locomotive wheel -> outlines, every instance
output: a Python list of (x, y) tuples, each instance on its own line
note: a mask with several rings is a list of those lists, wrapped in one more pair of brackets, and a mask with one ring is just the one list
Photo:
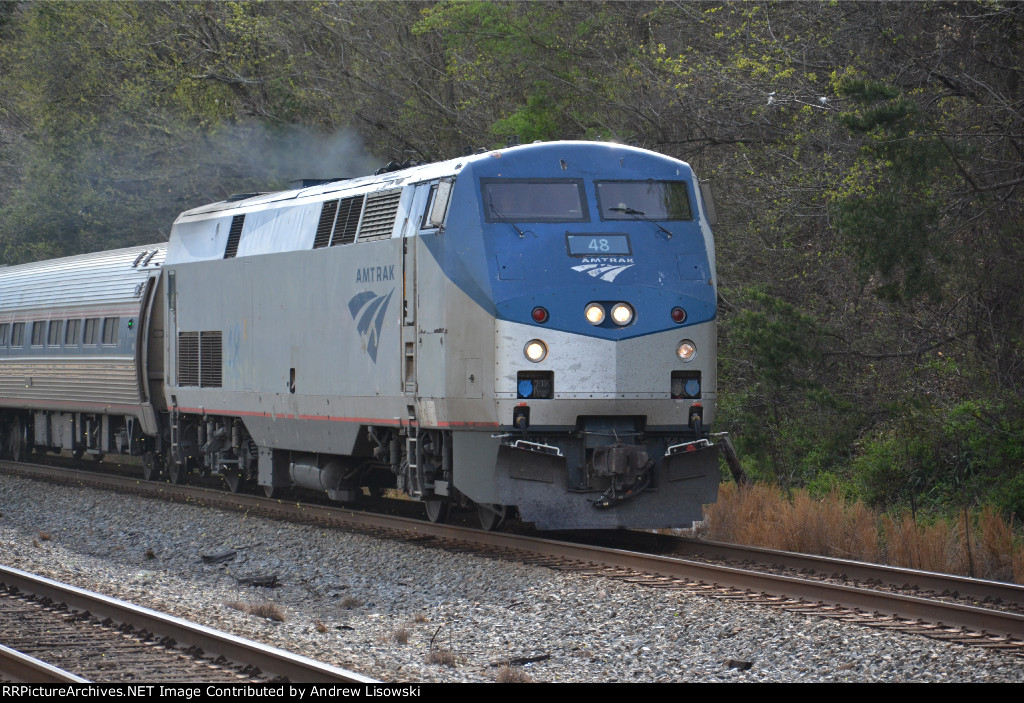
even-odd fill
[(222, 474), (229, 490), (233, 493), (239, 493), (242, 489), (245, 483), (243, 475), (241, 471), (236, 471), (228, 470)]
[(283, 494), (283, 487), (268, 486), (263, 486), (265, 496), (270, 499), (280, 498)]
[(144, 457), (143, 464), (144, 479), (152, 481), (156, 481), (160, 479), (163, 472), (163, 463), (162, 458), (157, 452), (147, 452)]
[(506, 515), (506, 506), (495, 504), (477, 504), (478, 514), (481, 525), (484, 530), (491, 531), (498, 529), (504, 522)]
[(172, 484), (183, 484), (187, 482), (188, 476), (188, 469), (186, 464), (175, 461), (172, 460), (168, 468), (168, 478)]
[(449, 501), (441, 499), (431, 499), (423, 501), (428, 520), (433, 523), (445, 523), (448, 519), (450, 511), (450, 505)]

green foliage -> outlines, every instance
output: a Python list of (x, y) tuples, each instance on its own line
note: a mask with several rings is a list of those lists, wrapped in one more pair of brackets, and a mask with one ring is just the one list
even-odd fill
[(860, 164), (854, 167), (861, 174), (871, 174), (873, 182), (868, 185), (859, 184), (853, 192), (837, 194), (834, 200), (837, 228), (858, 255), (858, 266), (863, 276), (880, 275), (882, 281), (875, 292), (888, 299), (927, 294), (937, 298), (941, 281), (941, 265), (950, 258), (945, 249), (948, 235), (943, 229), (941, 200), (936, 197), (944, 188), (944, 181), (951, 166), (949, 155), (936, 135), (931, 134), (912, 101), (892, 86), (873, 81), (840, 80), (837, 87), (840, 92), (861, 108), (841, 114), (840, 119), (847, 128), (866, 137), (860, 156)]
[(776, 387), (807, 386), (811, 383), (799, 373), (802, 366), (820, 356), (818, 331), (812, 319), (792, 305), (761, 290), (752, 288), (740, 292), (740, 300), (749, 305), (728, 320), (730, 341), (736, 343), (756, 367), (758, 375), (766, 382)]
[(994, 504), (1009, 515), (1024, 517), (1020, 477), (1024, 454), (1020, 439), (1024, 434), (1024, 424), (1018, 414), (999, 400), (975, 399), (944, 406), (937, 402), (905, 403), (890, 409), (891, 417), (885, 429), (864, 438), (851, 467), (862, 483), (865, 499), (875, 506), (886, 508), (910, 505), (925, 512), (941, 513), (961, 505)]
[(531, 142), (537, 140), (549, 141), (559, 138), (561, 127), (558, 118), (559, 111), (556, 102), (549, 96), (550, 86), (544, 82), (540, 82), (534, 86), (534, 92), (527, 96), (526, 104), (520, 107), (507, 117), (496, 121), (491, 128), (492, 134), (499, 139), (504, 136), (519, 136), (523, 142)]
[(608, 66), (607, 56), (631, 56), (640, 51), (631, 31), (632, 22), (623, 22), (634, 10), (600, 5), (473, 2), (440, 2), (424, 10), (422, 19), (411, 28), (415, 35), (435, 35), (443, 42), (446, 72), (462, 86), (459, 110), (483, 112), (491, 118), (486, 131), (497, 146), (510, 136), (519, 136), (522, 141), (600, 137), (622, 137), (634, 131), (621, 120), (609, 125), (609, 116), (623, 112), (621, 89), (629, 69), (622, 65)]
[(847, 475), (842, 475), (831, 470), (821, 470), (810, 477), (807, 481), (805, 487), (812, 498), (821, 500), (837, 495), (842, 497), (846, 502), (852, 502), (864, 499), (862, 488)]
[(1017, 525), (1024, 523), (1024, 472), (1019, 468), (1008, 476), (1006, 480), (999, 483), (992, 492), (991, 497), (994, 506), (1002, 513), (1013, 517)]
[[(803, 484), (818, 473), (836, 465), (846, 453), (856, 409), (838, 395), (828, 389), (821, 379), (827, 365), (824, 350), (826, 334), (814, 319), (791, 304), (756, 288), (724, 292), (741, 309), (723, 318), (721, 328), (721, 348), (727, 350), (721, 371), (724, 381), (720, 390), (719, 417), (737, 433), (736, 443), (752, 476), (774, 479), (786, 487)], [(842, 423), (837, 420), (845, 416), (848, 422)]]
[(916, 507), (935, 504), (935, 480), (934, 450), (927, 436), (912, 432), (910, 427), (904, 426), (896, 430), (888, 429), (863, 439), (857, 455), (851, 463), (851, 468), (861, 484), (864, 497), (870, 504), (881, 507), (912, 505)]

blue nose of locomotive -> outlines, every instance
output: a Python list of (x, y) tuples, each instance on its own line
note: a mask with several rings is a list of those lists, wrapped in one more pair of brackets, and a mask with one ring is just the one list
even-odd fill
[[(454, 207), (443, 255), (452, 281), (500, 319), (606, 339), (625, 339), (714, 320), (716, 292), (710, 232), (700, 215), (699, 190), (688, 164), (631, 147), (567, 142), (516, 148), (470, 163), (459, 176)], [(519, 149), (529, 155), (519, 159)]]

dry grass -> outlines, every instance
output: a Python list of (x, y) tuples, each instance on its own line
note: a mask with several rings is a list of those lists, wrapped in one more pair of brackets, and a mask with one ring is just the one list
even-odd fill
[(325, 633), (329, 631), (329, 629), (327, 625), (321, 621), (316, 621), (314, 624), (316, 631), (320, 633)]
[(498, 670), (496, 679), (498, 683), (528, 683), (532, 682), (531, 677), (521, 668), (508, 665), (503, 665)]
[(396, 642), (402, 644), (408, 644), (411, 634), (405, 627), (401, 627), (392, 633), (392, 639)]
[(762, 483), (742, 488), (727, 483), (721, 489), (718, 502), (706, 508), (706, 538), (713, 540), (865, 561), (886, 563), (918, 569), (1024, 583), (1024, 546), (1014, 538), (1013, 525), (1007, 522), (993, 509), (986, 507), (979, 513), (955, 521), (938, 520), (929, 524), (919, 524), (909, 515), (893, 516), (876, 514), (859, 501), (850, 503), (837, 491), (822, 499), (814, 499), (805, 490), (794, 491), (789, 499), (779, 489)]
[(43, 541), (48, 541), (52, 539), (50, 533), (43, 531), (42, 531), (38, 533), (38, 535), (39, 539)]
[(1024, 547), (1017, 547), (1012, 555), (1012, 567), (1015, 583), (1024, 584)]
[(903, 515), (898, 518), (887, 516), (881, 517), (882, 537), (886, 548), (885, 553), (887, 562), (893, 565), (938, 572), (953, 573), (966, 573), (966, 551), (963, 547), (959, 531), (952, 527), (943, 519), (930, 525), (918, 525), (910, 515)]
[(985, 573), (989, 574), (988, 578), (993, 578), (1004, 581), (1011, 581), (1015, 578), (1014, 559), (1014, 539), (1012, 522), (1008, 525), (996, 511), (986, 506), (978, 517), (977, 536), (979, 543), (979, 557), (982, 563), (981, 567)]
[(283, 610), (276, 604), (268, 602), (254, 604), (249, 608), (249, 613), (256, 616), (280, 622), (285, 621), (285, 616)]
[(259, 617), (261, 617), (279, 622), (285, 622), (285, 615), (283, 610), (278, 605), (268, 602), (253, 604), (232, 601), (224, 604), (228, 607)]
[(340, 606), (347, 609), (351, 609), (357, 607), (361, 605), (361, 601), (357, 598), (353, 596), (347, 596), (340, 601)]
[(412, 621), (414, 623), (420, 624), (429, 622), (429, 617), (424, 613), (420, 612), (413, 616)]
[(428, 662), (453, 667), (458, 666), (458, 658), (451, 650), (444, 648), (431, 648), (428, 653)]
[(877, 560), (879, 555), (876, 517), (860, 501), (849, 505), (837, 491), (822, 501), (812, 499), (805, 491), (796, 491), (791, 500), (787, 500), (780, 490), (763, 484), (740, 488), (733, 484), (725, 484), (720, 492), (718, 503), (707, 507), (707, 535), (709, 539), (746, 544), (768, 548), (871, 561)]

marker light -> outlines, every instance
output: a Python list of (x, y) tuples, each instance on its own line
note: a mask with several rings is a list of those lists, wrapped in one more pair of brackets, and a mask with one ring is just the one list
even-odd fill
[(684, 309), (680, 307), (674, 307), (671, 312), (671, 317), (673, 321), (679, 324), (683, 323), (686, 319), (687, 315)]
[(611, 317), (614, 323), (623, 327), (633, 321), (634, 312), (631, 306), (625, 303), (617, 303), (612, 308), (611, 313)]
[(538, 363), (542, 361), (546, 356), (548, 351), (547, 347), (543, 341), (535, 339), (528, 342), (524, 348), (524, 354), (531, 362)]
[(599, 325), (605, 320), (605, 310), (600, 304), (592, 303), (585, 308), (585, 316), (588, 322), (593, 325)]
[(532, 318), (538, 323), (544, 324), (549, 318), (548, 311), (543, 307), (539, 306), (532, 309)]
[(684, 362), (688, 362), (692, 361), (696, 354), (696, 348), (693, 342), (689, 340), (683, 340), (678, 345), (676, 351), (678, 357)]

